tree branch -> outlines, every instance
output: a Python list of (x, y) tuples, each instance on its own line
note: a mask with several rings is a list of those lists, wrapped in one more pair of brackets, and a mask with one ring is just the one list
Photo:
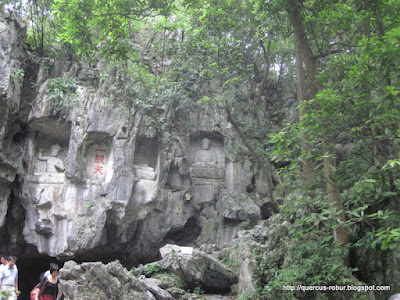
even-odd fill
[(268, 195), (273, 205), (273, 208), (275, 212), (279, 212), (279, 205), (277, 201), (275, 199), (273, 194), (272, 177), (270, 165), (268, 163), (266, 164), (252, 146), (248, 140), (246, 136), (235, 121), (234, 120), (231, 113), (227, 107), (225, 107), (225, 110), (227, 114), (227, 118), (229, 122), (230, 122), (238, 134), (249, 151), (251, 153), (258, 163), (260, 167), (264, 172), (267, 178), (267, 185)]

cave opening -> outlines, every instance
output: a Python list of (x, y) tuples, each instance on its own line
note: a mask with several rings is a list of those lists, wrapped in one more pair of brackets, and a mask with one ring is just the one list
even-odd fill
[(61, 268), (65, 263), (53, 257), (43, 254), (39, 254), (36, 247), (26, 243), (23, 233), (23, 225), (25, 221), (26, 212), (23, 206), (19, 202), (17, 197), (15, 194), (13, 189), (11, 189), (10, 200), (5, 218), (4, 226), (0, 230), (0, 253), (10, 256), (14, 256), (17, 258), (16, 265), (18, 269), (18, 287), (22, 294), (17, 298), (20, 300), (30, 300), (30, 292), (35, 286), (39, 282), (40, 274), (48, 270), (51, 262), (55, 263)]
[(200, 234), (202, 229), (202, 228), (198, 219), (194, 217), (193, 217), (189, 219), (188, 220), (184, 226), (185, 227), (175, 230), (171, 230), (164, 238), (164, 244), (172, 243), (181, 246), (186, 246), (191, 244), (195, 242)]
[(20, 292), (21, 290), (21, 295), (17, 298), (20, 300), (30, 300), (30, 292), (35, 286), (39, 282), (41, 274), (49, 269), (49, 264), (53, 262), (57, 264), (61, 269), (65, 263), (55, 258), (45, 255), (37, 255), (35, 256), (21, 256), (17, 257), (18, 277), (19, 277), (18, 282)]

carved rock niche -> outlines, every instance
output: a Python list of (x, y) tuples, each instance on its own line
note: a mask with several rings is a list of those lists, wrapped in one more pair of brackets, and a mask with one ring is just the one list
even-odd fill
[(65, 164), (68, 151), (68, 147), (70, 136), (70, 123), (63, 123), (50, 119), (41, 119), (31, 125), (30, 129), (39, 132), (32, 141), (32, 151), (30, 167), (28, 173), (34, 176), (29, 176), (30, 181), (41, 183), (58, 184), (64, 183), (65, 179)]
[(190, 173), (194, 183), (194, 202), (211, 202), (215, 200), (220, 188), (224, 184), (225, 174), (225, 164), (223, 136), (219, 134), (207, 132), (191, 137), (190, 141), (188, 158), (191, 164)]
[(157, 180), (160, 157), (160, 145), (156, 140), (139, 137), (136, 142), (133, 164), (133, 172), (136, 178), (136, 184), (134, 189), (133, 198), (136, 203), (146, 203), (151, 201), (154, 197), (157, 185)]
[(140, 137), (136, 142), (134, 159), (133, 164), (134, 169), (136, 177), (140, 179), (156, 180), (157, 169), (159, 164), (159, 158), (160, 146), (158, 142), (154, 140), (149, 139)]
[(113, 161), (111, 147), (111, 142), (107, 141), (110, 140), (106, 138), (104, 139), (94, 140), (88, 143), (85, 153), (84, 159), (86, 162), (86, 178), (92, 181), (103, 182), (109, 183), (111, 179), (113, 174)]
[(30, 125), (31, 135), (28, 152), (31, 156), (27, 178), (29, 185), (27, 187), (31, 198), (37, 212), (37, 218), (35, 221), (35, 231), (40, 234), (45, 235), (52, 235), (56, 223), (64, 218), (62, 195), (65, 182), (65, 172), (70, 135), (70, 123), (44, 118), (36, 121)]

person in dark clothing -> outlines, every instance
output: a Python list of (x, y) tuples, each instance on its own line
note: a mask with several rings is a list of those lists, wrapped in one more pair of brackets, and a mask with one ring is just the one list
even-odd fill
[(49, 268), (48, 270), (40, 274), (40, 278), (39, 283), (44, 277), (48, 277), (51, 273), (50, 272), (51, 269), (57, 269), (58, 267), (58, 265), (52, 262), (51, 264), (50, 262)]
[(50, 275), (44, 277), (41, 281), (37, 287), (38, 290), (36, 294), (35, 300), (53, 300), (62, 299), (59, 290), (58, 286), (59, 282), (58, 276), (59, 272), (59, 268), (56, 264), (52, 263), (51, 265), (50, 263)]

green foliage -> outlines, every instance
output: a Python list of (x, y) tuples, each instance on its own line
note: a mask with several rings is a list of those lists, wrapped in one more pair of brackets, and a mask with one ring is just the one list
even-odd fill
[(261, 293), (267, 295), (268, 299), (276, 299), (283, 295), (290, 295), (290, 292), (282, 291), (282, 287), (286, 285), (296, 286), (300, 284), (309, 286), (322, 285), (344, 285), (350, 283), (345, 279), (349, 272), (343, 265), (341, 261), (344, 252), (339, 245), (335, 243), (331, 237), (327, 237), (323, 238), (323, 232), (312, 232), (316, 235), (310, 234), (304, 234), (302, 239), (297, 243), (292, 244), (291, 253), (293, 256), (290, 261), (290, 267), (285, 263), (281, 267), (274, 269), (270, 269), (269, 272), (274, 272), (274, 275), (268, 283), (264, 287)]
[(142, 267), (141, 272), (143, 272), (143, 274), (147, 276), (151, 276), (158, 273), (162, 273), (166, 271), (167, 270), (165, 266), (163, 264), (156, 262), (152, 263), (149, 263)]
[(50, 54), (57, 55), (57, 52), (62, 52), (62, 48), (57, 47), (56, 35), (57, 33), (57, 26), (51, 16), (51, 7), (53, 4), (53, 0), (38, 0), (34, 1), (27, 1), (25, 5), (26, 14), (28, 15), (31, 21), (29, 24), (28, 37), (27, 41), (31, 48), (37, 52), (41, 56), (49, 55)]
[(173, 287), (181, 289), (185, 289), (185, 283), (183, 279), (177, 275), (173, 273), (170, 273), (165, 272), (161, 273), (157, 273), (151, 276), (154, 278), (159, 280), (164, 283), (162, 284), (165, 286), (173, 286)]
[(56, 107), (62, 107), (66, 105), (70, 100), (75, 100), (76, 94), (72, 93), (76, 91), (76, 83), (68, 78), (62, 77), (47, 80), (47, 86), (46, 95), (56, 100)]
[(253, 295), (252, 295), (247, 292), (243, 292), (241, 293), (237, 296), (236, 300), (251, 300), (253, 299)]
[[(356, 247), (374, 248), (377, 244), (382, 249), (398, 249), (400, 245), (397, 228), (400, 228), (400, 219), (393, 204), (393, 200), (398, 199), (400, 174), (393, 173), (386, 169), (380, 170), (372, 169), (368, 172), (348, 190), (344, 193), (346, 207), (353, 209), (348, 211), (348, 225), (357, 225), (364, 229), (363, 235), (360, 235)], [(393, 185), (395, 181), (397, 184)]]
[[(287, 237), (275, 236), (270, 240), (282, 241), (285, 254), (275, 260), (267, 253), (260, 253), (259, 283), (261, 294), (266, 299), (290, 299), (294, 293), (282, 290), (282, 285), (324, 285), (345, 283), (351, 271), (339, 263), (347, 248), (335, 242), (332, 233), (337, 226), (343, 226), (351, 232), (354, 243), (347, 246), (379, 251), (398, 250), (400, 242), (399, 231), (400, 164), (399, 155), (400, 133), (400, 81), (398, 71), (400, 67), (400, 2), (391, 0), (370, 1), (292, 0), (259, 1), (209, 0), (144, 1), (116, 0), (41, 0), (33, 1), (6, 1), (29, 18), (28, 44), (41, 55), (55, 56), (65, 50), (68, 54), (85, 56), (91, 64), (100, 60), (106, 65), (99, 77), (99, 87), (109, 81), (120, 87), (113, 96), (104, 91), (106, 97), (121, 101), (152, 118), (154, 129), (161, 131), (168, 125), (191, 127), (189, 113), (201, 106), (209, 105), (229, 111), (260, 156), (268, 162), (271, 158), (277, 164), (286, 162), (280, 172), (282, 184), (275, 190), (285, 196), (285, 205), (281, 206), (282, 218), (293, 225)], [(273, 111), (284, 106), (280, 92), (283, 82), (295, 92), (295, 81), (301, 74), (294, 74), (295, 53), (292, 26), (286, 13), (297, 4), (316, 67), (319, 90), (315, 97), (298, 104), (302, 116), (282, 126), (283, 117)], [(74, 100), (76, 84), (66, 77), (48, 80), (47, 96), (54, 98), (58, 106), (65, 106), (68, 100)], [(343, 210), (328, 204), (325, 189), (324, 162), (327, 157), (336, 159), (329, 169), (331, 182), (338, 190), (343, 201)], [(310, 160), (316, 174), (315, 183), (305, 186), (300, 176), (303, 160)], [(249, 156), (245, 148), (230, 144), (227, 159), (236, 160)], [(148, 275), (163, 271), (163, 266), (150, 264), (144, 266)], [(11, 76), (18, 79), (24, 74), (16, 69)], [(159, 107), (169, 107), (167, 113)]]
[(393, 229), (389, 227), (385, 230), (382, 230), (376, 234), (376, 238), (378, 238), (372, 243), (375, 244), (381, 244), (381, 249), (399, 250), (400, 248), (400, 228), (397, 228)]
[(83, 0), (55, 0), (52, 9), (57, 21), (63, 25), (62, 30), (59, 36), (62, 40), (74, 46), (80, 55), (90, 56), (94, 54), (94, 51), (100, 51), (105, 55), (115, 59), (131, 57), (134, 53), (130, 43), (130, 39), (134, 38), (134, 34), (142, 25), (141, 20), (147, 17), (153, 17), (159, 14), (165, 14), (170, 9), (171, 3), (169, 2), (154, 0), (149, 1), (115, 0), (110, 1), (101, 0), (97, 1)]
[[(400, 62), (398, 55), (400, 15), (390, 11), (389, 5), (399, 5), (389, 1), (380, 1), (369, 7), (362, 6), (360, 2), (320, 1), (304, 1), (304, 17), (308, 29), (313, 28), (309, 35), (313, 39), (312, 50), (319, 55), (318, 67), (321, 89), (314, 99), (309, 99), (298, 106), (303, 113), (301, 119), (293, 124), (289, 124), (278, 133), (270, 137), (274, 146), (273, 157), (276, 162), (289, 161), (290, 165), (281, 170), (281, 177), (285, 182), (283, 187), (288, 203), (281, 208), (285, 217), (294, 224), (286, 241), (290, 246), (283, 262), (277, 262), (273, 267), (265, 265), (263, 269), (267, 278), (262, 285), (264, 294), (272, 298), (291, 299), (293, 292), (282, 292), (282, 285), (304, 284), (309, 285), (328, 285), (333, 278), (344, 283), (351, 271), (338, 264), (346, 249), (334, 242), (331, 233), (337, 226), (344, 226), (356, 241), (348, 247), (376, 250), (376, 254), (383, 250), (399, 250), (399, 194), (400, 170), (398, 162), (400, 103), (399, 99), (400, 83), (397, 70)], [(342, 210), (330, 206), (320, 192), (314, 188), (324, 186), (325, 180), (323, 164), (327, 156), (335, 158), (336, 163), (330, 167), (331, 181), (339, 190), (344, 205)], [(310, 159), (316, 172), (315, 184), (306, 188), (298, 179), (298, 173), (303, 159)], [(346, 220), (340, 218), (340, 213), (345, 213)], [(363, 272), (364, 265), (359, 265), (359, 269)], [(307, 143), (308, 148), (302, 148), (303, 143)], [(331, 8), (340, 5), (340, 10)], [(341, 11), (340, 17), (335, 11)]]
[(338, 214), (328, 207), (327, 208), (322, 194), (314, 198), (307, 196), (301, 197), (297, 195), (283, 206), (281, 219), (274, 221), (278, 224), (285, 220), (294, 220), (289, 232), (279, 231), (274, 231), (277, 236), (267, 238), (271, 240), (276, 237), (279, 241), (276, 247), (282, 247), (282, 252), (258, 252), (258, 262), (257, 285), (259, 289), (257, 294), (260, 299), (291, 299), (295, 296), (301, 299), (312, 299), (310, 294), (297, 295), (295, 291), (284, 290), (282, 286), (313, 285), (344, 285), (349, 284), (349, 276), (353, 270), (344, 266), (341, 259), (347, 250), (345, 246), (335, 241), (332, 235), (332, 230), (336, 223), (331, 221), (331, 214)]
[(205, 293), (203, 289), (200, 287), (198, 286), (193, 289), (193, 293), (200, 295), (203, 295)]
[(22, 69), (13, 69), (10, 75), (12, 78), (17, 79), (22, 79), (24, 76), (24, 70)]

